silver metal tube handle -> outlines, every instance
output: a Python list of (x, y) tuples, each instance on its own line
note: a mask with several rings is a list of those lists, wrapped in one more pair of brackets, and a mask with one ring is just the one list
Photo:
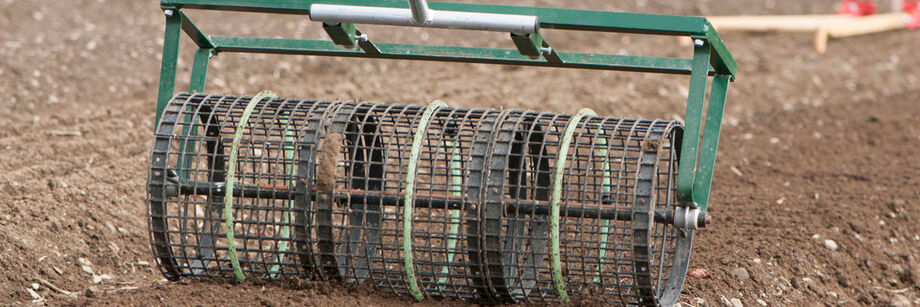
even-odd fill
[(432, 20), (429, 7), (426, 0), (409, 0), (409, 6), (412, 13), (413, 19), (415, 23), (421, 25), (425, 25), (430, 24)]
[[(538, 33), (540, 22), (537, 16), (500, 14), (430, 10), (423, 1), (412, 0), (422, 4), (410, 9), (342, 5), (314, 4), (310, 7), (310, 20), (333, 24), (346, 23), (425, 27), (505, 32), (520, 34)], [(418, 15), (413, 15), (415, 9), (426, 12)], [(422, 18), (423, 22), (416, 22), (417, 18)], [(414, 2), (410, 1), (410, 6)]]

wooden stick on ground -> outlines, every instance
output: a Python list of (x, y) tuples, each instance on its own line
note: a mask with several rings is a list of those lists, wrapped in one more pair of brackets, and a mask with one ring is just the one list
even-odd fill
[[(911, 16), (905, 13), (889, 13), (859, 17), (840, 15), (792, 15), (770, 16), (721, 16), (708, 18), (717, 30), (724, 33), (737, 32), (795, 32), (814, 33), (814, 47), (816, 52), (825, 53), (829, 38), (838, 38), (889, 31), (906, 28)], [(681, 45), (686, 45), (690, 40), (681, 40)]]
[(40, 278), (35, 278), (34, 280), (38, 282), (53, 291), (69, 296), (74, 295), (74, 293), (69, 291), (64, 290), (45, 280)]
[(815, 37), (815, 51), (819, 53), (825, 53), (827, 46), (827, 42), (829, 38), (840, 38), (882, 32), (906, 28), (910, 17), (907, 13), (891, 13), (855, 18), (846, 23), (828, 25), (817, 30)]

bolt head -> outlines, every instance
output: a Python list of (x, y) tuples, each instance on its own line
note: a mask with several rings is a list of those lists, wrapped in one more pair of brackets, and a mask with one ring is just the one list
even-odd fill
[(166, 9), (168, 10), (164, 10), (164, 15), (167, 17), (172, 17), (174, 14), (174, 10), (170, 9)]
[(694, 41), (694, 45), (697, 46), (702, 46), (704, 45), (704, 41), (701, 39), (695, 39)]

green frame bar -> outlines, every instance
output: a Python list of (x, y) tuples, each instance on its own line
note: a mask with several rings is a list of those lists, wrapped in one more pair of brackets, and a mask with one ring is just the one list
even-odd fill
[[(373, 44), (380, 50), (380, 54), (368, 53), (359, 48), (346, 49), (330, 41), (247, 37), (213, 36), (211, 40), (215, 43), (217, 52), (263, 53), (326, 56), (356, 57), (369, 58), (457, 62), (552, 67), (663, 73), (689, 75), (692, 67), (690, 59), (614, 55), (568, 52), (556, 52), (562, 61), (561, 63), (550, 62), (543, 59), (535, 60), (523, 55), (516, 49), (483, 48), (382, 43)], [(709, 74), (714, 75), (715, 71), (710, 69)]]
[[(203, 93), (205, 89), (207, 72), (213, 49), (199, 48), (196, 52), (191, 75), (191, 79), (189, 85), (189, 93)], [(194, 159), (195, 143), (193, 142), (187, 143), (183, 140), (179, 144), (178, 152), (182, 154), (179, 159), (178, 163), (181, 178), (189, 179), (187, 170), (191, 168)], [(191, 130), (191, 126), (183, 126), (182, 133), (183, 136), (196, 135), (197, 130)], [(185, 122), (197, 122), (198, 118), (193, 118), (191, 114), (194, 110), (190, 107), (185, 111), (190, 112), (185, 115)]]
[[(696, 17), (582, 10), (495, 5), (436, 2), (429, 2), (430, 9), (470, 12), (528, 15), (538, 16), (542, 28), (571, 30), (685, 36), (705, 36), (712, 42), (716, 55), (713, 60), (713, 64), (719, 73), (735, 76), (737, 64), (722, 42), (711, 23), (703, 17)], [(308, 15), (310, 6), (315, 3), (398, 8), (408, 8), (408, 2), (401, 0), (321, 0), (317, 1), (303, 0), (163, 0), (160, 5), (165, 8), (179, 8), (274, 13)]]
[(720, 136), (722, 119), (727, 95), (727, 91), (730, 81), (730, 76), (726, 75), (716, 75), (713, 79), (712, 89), (710, 93), (710, 99), (707, 112), (705, 129), (701, 141), (698, 166), (695, 177), (692, 199), (702, 211), (708, 210), (708, 203), (710, 195), (710, 190), (714, 169)]
[[(702, 72), (709, 64), (711, 57), (711, 46), (703, 40), (703, 44), (694, 47), (693, 70), (691, 74), (685, 118), (685, 123), (679, 162), (678, 178), (676, 190), (678, 201), (685, 205), (696, 206), (693, 201), (693, 189), (698, 162), (698, 156), (703, 117), (703, 113), (708, 76)], [(694, 36), (694, 41), (702, 39)]]
[[(210, 55), (221, 52), (262, 53), (455, 62), (660, 73), (690, 75), (690, 81), (677, 185), (677, 197), (680, 204), (707, 209), (711, 184), (728, 84), (736, 78), (737, 64), (712, 25), (704, 17), (694, 17), (513, 6), (435, 2), (429, 2), (431, 9), (470, 12), (531, 15), (539, 17), (541, 28), (552, 29), (680, 36), (689, 36), (703, 44), (695, 44), (693, 59), (617, 55), (560, 51), (554, 48), (552, 53), (532, 59), (517, 49), (507, 49), (384, 43), (357, 41), (358, 47), (347, 49), (330, 41), (318, 40), (224, 36), (208, 36), (186, 15), (183, 9), (195, 9), (309, 15), (310, 6), (316, 3), (400, 8), (408, 8), (408, 2), (400, 0), (161, 0), (161, 8), (174, 12), (166, 19), (156, 118), (157, 124), (163, 110), (174, 93), (180, 34), (184, 31), (197, 46), (189, 91), (204, 92)], [(714, 76), (708, 109), (705, 118), (705, 131), (703, 126), (708, 76)], [(544, 41), (543, 47), (550, 45)]]
[(213, 53), (213, 49), (205, 48), (200, 48), (196, 51), (189, 86), (189, 92), (194, 93), (200, 93), (204, 92), (206, 83), (207, 73), (209, 66), (210, 59)]
[(180, 41), (181, 19), (180, 15), (175, 13), (171, 16), (167, 16), (166, 20), (160, 77), (158, 89), (158, 95), (154, 129), (155, 132), (160, 121), (160, 117), (169, 101), (172, 98), (175, 87), (176, 71), (178, 63), (178, 54)]

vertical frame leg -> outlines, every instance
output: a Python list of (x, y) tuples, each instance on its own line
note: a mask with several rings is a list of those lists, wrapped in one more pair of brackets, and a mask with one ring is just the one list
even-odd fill
[[(205, 48), (200, 48), (196, 51), (189, 87), (189, 93), (199, 93), (204, 92), (209, 64), (213, 49)], [(194, 161), (195, 143), (193, 142), (180, 141), (179, 147), (179, 151), (182, 155), (179, 160), (177, 166), (179, 170), (180, 177), (184, 179), (189, 179), (188, 171), (191, 167)], [(188, 106), (185, 116), (185, 123), (191, 123), (192, 126), (184, 125), (182, 131), (182, 136), (197, 136), (197, 129), (194, 127), (197, 123), (197, 119), (190, 113), (194, 111)]]
[(155, 117), (154, 130), (158, 126), (161, 115), (173, 94), (175, 87), (176, 72), (180, 42), (181, 20), (180, 15), (174, 9), (172, 14), (167, 14), (160, 76), (156, 113)]
[(694, 37), (694, 52), (685, 119), (685, 127), (682, 142), (677, 184), (677, 199), (681, 204), (693, 206), (693, 188), (696, 170), (702, 124), (702, 117), (706, 93), (707, 81), (711, 55), (711, 46), (705, 38)]
[(723, 115), (727, 94), (727, 90), (731, 77), (728, 75), (716, 75), (713, 79), (712, 89), (710, 93), (710, 99), (707, 112), (705, 130), (702, 137), (699, 156), (699, 164), (697, 168), (693, 189), (693, 199), (700, 207), (701, 211), (706, 211), (710, 194), (710, 190), (720, 137)]
[(196, 51), (195, 55), (189, 88), (189, 93), (199, 93), (204, 92), (209, 64), (213, 49), (205, 48), (200, 48)]

